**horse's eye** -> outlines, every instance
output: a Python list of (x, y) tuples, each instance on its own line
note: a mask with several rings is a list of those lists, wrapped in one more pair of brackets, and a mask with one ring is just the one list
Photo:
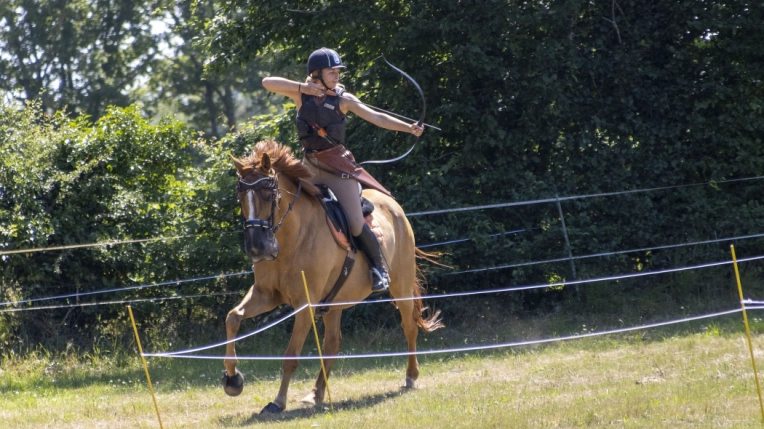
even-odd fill
[(276, 198), (276, 191), (272, 189), (261, 189), (260, 191), (259, 189), (259, 194), (262, 199), (266, 201), (274, 201)]

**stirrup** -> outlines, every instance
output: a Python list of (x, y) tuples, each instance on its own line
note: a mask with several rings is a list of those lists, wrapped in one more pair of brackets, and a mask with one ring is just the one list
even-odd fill
[(379, 272), (376, 268), (370, 266), (370, 271), (372, 283), (371, 289), (373, 293), (383, 292), (389, 289), (389, 277), (386, 272), (383, 274)]

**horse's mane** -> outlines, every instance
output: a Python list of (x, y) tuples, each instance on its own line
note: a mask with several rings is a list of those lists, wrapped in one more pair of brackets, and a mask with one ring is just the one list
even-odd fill
[(316, 197), (321, 194), (320, 190), (309, 181), (313, 176), (310, 170), (301, 163), (301, 161), (293, 156), (291, 148), (287, 146), (282, 145), (271, 139), (267, 139), (257, 143), (251, 154), (240, 160), (244, 164), (243, 173), (246, 174), (260, 168), (263, 154), (267, 153), (271, 161), (272, 167), (284, 176), (293, 181), (297, 185), (298, 181), (302, 181), (302, 187), (304, 191)]

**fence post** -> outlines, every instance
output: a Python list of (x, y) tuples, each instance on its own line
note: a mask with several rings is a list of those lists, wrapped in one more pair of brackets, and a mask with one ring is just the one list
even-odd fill
[[(556, 193), (555, 197), (564, 237), (567, 251), (572, 273), (573, 279), (577, 280), (576, 270), (572, 254), (571, 246), (570, 245), (563, 213), (561, 206), (560, 200), (558, 195)], [(576, 287), (576, 292), (578, 295), (579, 289), (578, 284)]]
[(745, 300), (742, 289), (737, 261), (735, 252), (734, 245), (730, 245), (735, 275), (739, 293), (740, 301), (748, 343), (752, 364), (757, 392), (760, 404), (760, 408), (762, 415), (762, 422), (764, 422), (764, 402), (762, 398), (761, 390), (755, 360), (749, 325), (745, 305)]

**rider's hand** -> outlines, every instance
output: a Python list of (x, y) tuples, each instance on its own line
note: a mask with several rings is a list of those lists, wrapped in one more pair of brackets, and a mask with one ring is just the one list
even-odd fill
[(321, 85), (316, 84), (312, 83), (302, 83), (299, 91), (303, 94), (320, 97), (325, 95), (325, 88)]
[(422, 134), (424, 130), (424, 126), (419, 126), (415, 123), (409, 126), (410, 130), (411, 133), (418, 137)]

